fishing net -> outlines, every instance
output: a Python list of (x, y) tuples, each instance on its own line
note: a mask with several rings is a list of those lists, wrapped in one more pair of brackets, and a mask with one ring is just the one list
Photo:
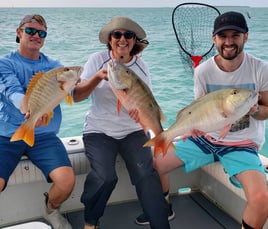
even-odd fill
[(212, 6), (206, 4), (200, 3), (183, 3), (174, 8), (172, 15), (172, 23), (176, 38), (178, 42), (179, 46), (179, 53), (182, 59), (182, 61), (187, 70), (190, 70), (193, 74), (193, 69), (198, 66), (200, 62), (207, 59), (215, 54), (215, 50), (214, 45), (212, 41), (212, 32), (215, 18), (220, 14), (219, 10)]

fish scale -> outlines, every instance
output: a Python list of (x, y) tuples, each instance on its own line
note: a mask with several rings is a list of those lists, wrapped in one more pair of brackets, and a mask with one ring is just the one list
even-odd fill
[(23, 98), (21, 105), (21, 112), (24, 113), (29, 112), (30, 116), (16, 131), (12, 136), (10, 140), (11, 142), (14, 141), (22, 140), (30, 146), (34, 146), (34, 131), (36, 123), (43, 115), (47, 114), (46, 125), (48, 125), (50, 121), (53, 116), (53, 109), (65, 98), (69, 98), (68, 103), (71, 103), (71, 97), (69, 93), (78, 80), (82, 71), (82, 67), (78, 66), (74, 66), (70, 67), (61, 67), (53, 69), (45, 73), (41, 72), (37, 73), (31, 80), (29, 84), (25, 95)]
[(115, 60), (113, 60), (108, 63), (108, 80), (111, 87), (118, 100), (118, 112), (120, 112), (121, 103), (123, 107), (129, 111), (134, 110), (138, 111), (139, 121), (146, 134), (149, 128), (156, 135), (164, 131), (160, 122), (165, 120), (164, 115), (160, 107), (154, 97), (150, 89), (139, 77), (136, 73), (129, 68)]
[(165, 156), (173, 140), (178, 137), (185, 138), (191, 136), (193, 130), (199, 130), (205, 133), (221, 130), (219, 137), (219, 139), (223, 139), (228, 133), (232, 124), (239, 120), (249, 112), (250, 108), (256, 104), (258, 100), (258, 93), (248, 89), (236, 88), (228, 88), (211, 92), (194, 101), (179, 112), (175, 122), (166, 130), (162, 132), (144, 144), (144, 146), (154, 146), (155, 150), (155, 154), (163, 153)]
[[(51, 95), (56, 96), (58, 96), (56, 94), (58, 91), (59, 85), (57, 81), (55, 76), (54, 76), (50, 78), (39, 79), (44, 82), (40, 82), (32, 93), (36, 94), (30, 98), (29, 101), (28, 105), (30, 109), (30, 113), (33, 112), (33, 109), (42, 113), (42, 108), (46, 106), (43, 105), (48, 104), (52, 103), (51, 102)], [(39, 102), (41, 101), (42, 103)]]

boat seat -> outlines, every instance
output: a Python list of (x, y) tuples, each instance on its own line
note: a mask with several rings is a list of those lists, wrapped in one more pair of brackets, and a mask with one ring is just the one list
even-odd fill
[[(245, 199), (246, 199), (244, 194), (243, 189), (235, 187), (235, 186), (230, 183), (229, 178), (229, 177), (225, 172), (220, 162), (216, 162), (216, 163), (211, 164), (203, 167), (202, 170), (209, 174), (209, 175), (213, 177), (230, 189), (235, 193)], [(265, 169), (266, 173), (266, 178), (268, 182), (268, 158), (263, 156), (264, 155), (259, 154), (259, 156)]]
[[(68, 152), (69, 157), (74, 169), (75, 175), (86, 174), (89, 170), (89, 162), (84, 153), (84, 147), (83, 142), (81, 136), (76, 136), (72, 137), (62, 138), (61, 139)], [(15, 170), (11, 176), (9, 181), (9, 185), (17, 184), (34, 182), (39, 181), (45, 181), (44, 177), (40, 170), (34, 165), (32, 163), (26, 156), (23, 156), (20, 162)], [(216, 163), (211, 164), (202, 168), (206, 172), (221, 182), (226, 186), (239, 195), (244, 195), (242, 190), (237, 188), (230, 184), (227, 174), (224, 171), (220, 163), (216, 161)], [(268, 158), (261, 155), (260, 156), (263, 164), (268, 172)]]

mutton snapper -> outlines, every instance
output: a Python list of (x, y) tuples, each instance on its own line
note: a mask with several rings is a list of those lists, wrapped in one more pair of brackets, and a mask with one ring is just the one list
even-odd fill
[(183, 109), (178, 113), (174, 124), (166, 130), (144, 144), (144, 146), (155, 146), (156, 154), (161, 152), (165, 155), (169, 146), (175, 138), (179, 136), (183, 138), (189, 137), (194, 129), (199, 130), (206, 133), (221, 130), (219, 137), (220, 140), (227, 135), (231, 127), (231, 125), (248, 113), (250, 109), (258, 100), (258, 93), (248, 89), (236, 88), (230, 88), (226, 89), (221, 89), (207, 94), (194, 101)]
[(144, 130), (145, 133), (147, 134), (148, 129), (151, 129), (154, 134), (157, 135), (163, 131), (161, 121), (165, 121), (164, 115), (160, 107), (154, 97), (150, 89), (144, 81), (140, 79), (138, 75), (133, 71), (124, 65), (115, 60), (111, 60), (108, 64), (108, 81), (114, 93), (118, 100), (117, 103), (117, 110), (119, 114), (122, 106), (128, 111), (136, 109), (138, 112), (139, 118), (139, 122)]
[(30, 146), (34, 146), (34, 130), (37, 120), (41, 118), (44, 114), (48, 114), (46, 125), (48, 125), (50, 121), (53, 116), (53, 110), (64, 98), (68, 104), (72, 104), (72, 98), (69, 93), (78, 80), (82, 71), (82, 67), (76, 66), (70, 67), (63, 67), (55, 68), (47, 72), (40, 72), (33, 76), (33, 77), (29, 83), (26, 93), (22, 100), (20, 109), (22, 113), (30, 112), (30, 116), (16, 131), (11, 138), (10, 141), (15, 141), (22, 140)]

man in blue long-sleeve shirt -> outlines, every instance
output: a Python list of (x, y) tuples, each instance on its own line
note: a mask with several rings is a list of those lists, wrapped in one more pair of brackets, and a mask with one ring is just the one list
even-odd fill
[(44, 45), (45, 38), (47, 34), (47, 26), (44, 18), (40, 15), (26, 15), (20, 23), (16, 31), (17, 35), (16, 42), (20, 44), (18, 50), (10, 53), (4, 56), (0, 57), (0, 191), (4, 190), (10, 176), (21, 159), (22, 155), (26, 155), (43, 173), (48, 181), (53, 183), (48, 193), (46, 193), (44, 217), (52, 224), (54, 229), (70, 229), (72, 228), (68, 221), (60, 214), (59, 209), (60, 205), (67, 199), (73, 190), (75, 178), (73, 170), (65, 148), (61, 141), (56, 135), (59, 130), (62, 118), (60, 104), (55, 108), (53, 117), (48, 126), (43, 126), (45, 117), (39, 118), (35, 132), (35, 143), (32, 148), (22, 141), (10, 142), (10, 138), (16, 130), (29, 115), (20, 113), (20, 105), (27, 89), (28, 83), (34, 74), (41, 71), (45, 72), (62, 65), (59, 61), (53, 60), (39, 51)]

